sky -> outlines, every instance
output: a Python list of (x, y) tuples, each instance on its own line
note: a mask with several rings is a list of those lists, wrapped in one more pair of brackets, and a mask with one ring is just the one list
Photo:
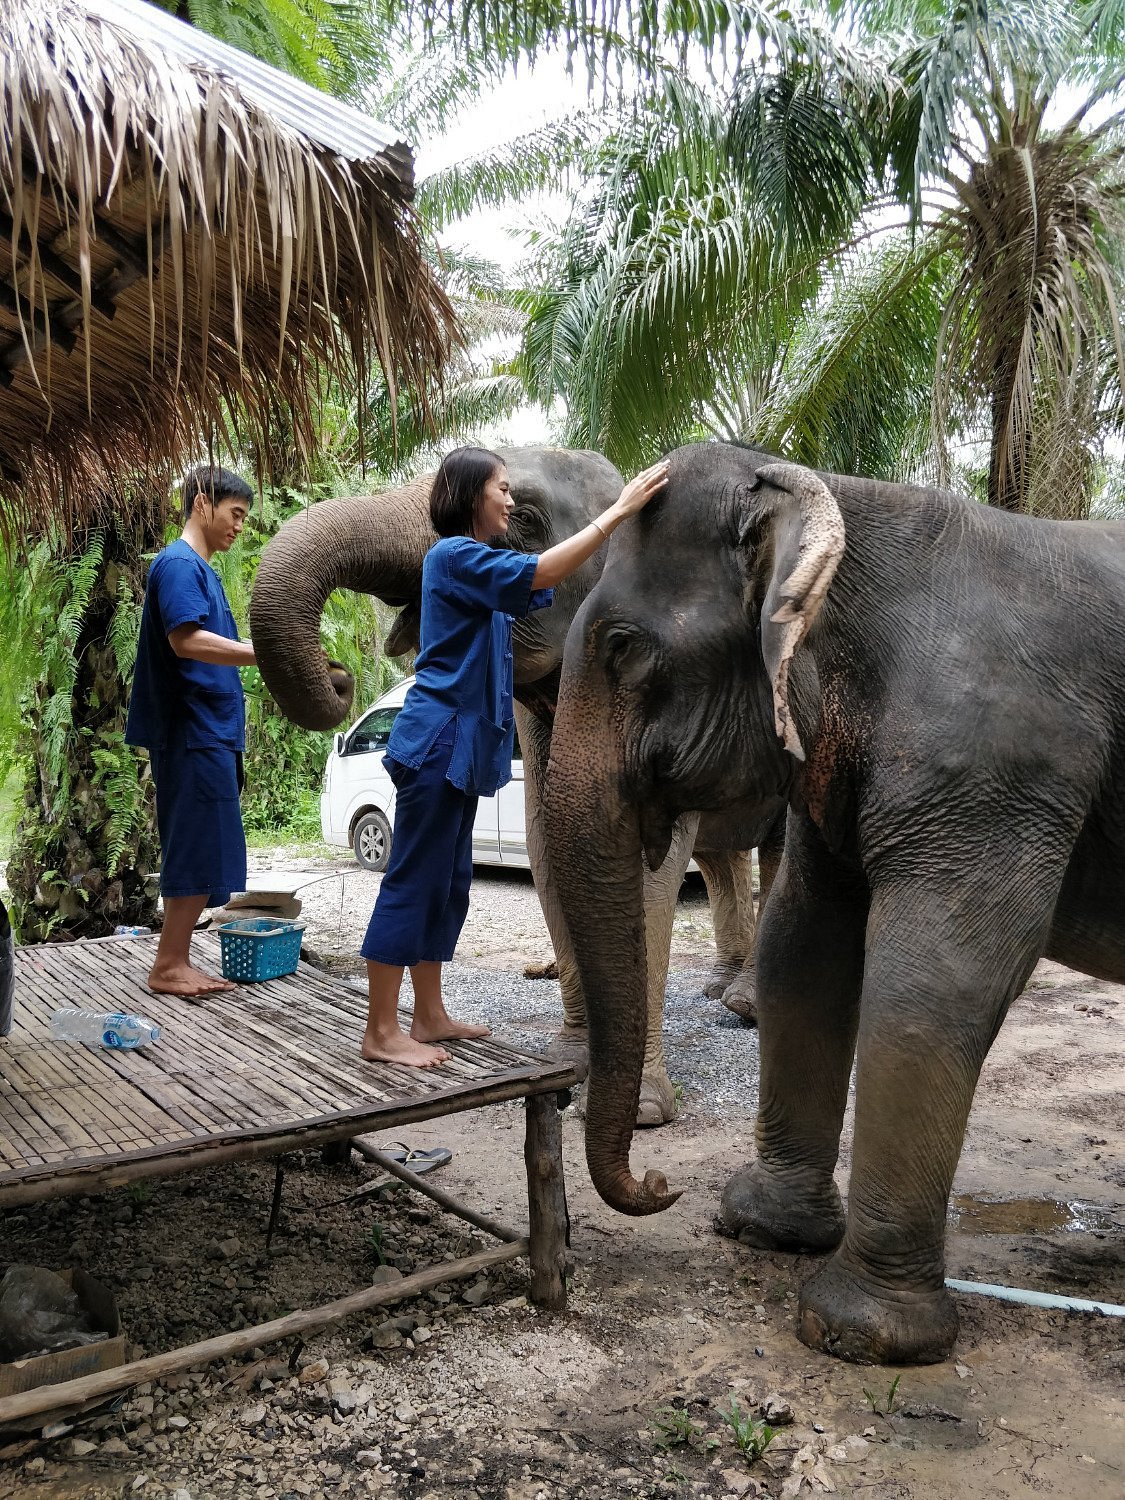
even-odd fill
[[(532, 67), (522, 67), (517, 75), (461, 113), (441, 137), (419, 144), (416, 152), (415, 173), (420, 180), (450, 165), (497, 148), (548, 122), (589, 106), (584, 70), (568, 78), (562, 57), (544, 57)], [(495, 261), (507, 271), (513, 270), (525, 254), (521, 238), (521, 220), (512, 209), (487, 209), (464, 218), (441, 237)], [(480, 434), (485, 443), (517, 445), (550, 443), (551, 435), (546, 413), (537, 405), (527, 404), (499, 425)], [(568, 205), (568, 195), (560, 192), (529, 199), (530, 214), (564, 218)]]

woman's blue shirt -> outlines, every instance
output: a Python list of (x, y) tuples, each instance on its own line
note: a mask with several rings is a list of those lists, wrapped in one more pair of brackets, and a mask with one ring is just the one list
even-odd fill
[(442, 728), (455, 721), (454, 747), (446, 779), (469, 795), (490, 796), (510, 780), (514, 735), (512, 634), (514, 619), (553, 603), (553, 591), (532, 588), (539, 557), (486, 545), (466, 536), (440, 539), (429, 551), (423, 565), (419, 652), (415, 666), (415, 681), (392, 728), (385, 761), (393, 776), (396, 767), (419, 768)]

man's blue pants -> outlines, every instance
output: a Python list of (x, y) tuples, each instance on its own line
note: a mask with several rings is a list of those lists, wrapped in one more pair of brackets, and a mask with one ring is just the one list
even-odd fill
[(396, 765), (393, 770), (397, 793), (391, 853), (361, 951), (362, 957), (396, 967), (451, 960), (468, 911), (472, 868), (472, 835), (478, 799), (457, 789), (446, 778), (453, 747), (451, 726), (442, 732), (417, 771)]

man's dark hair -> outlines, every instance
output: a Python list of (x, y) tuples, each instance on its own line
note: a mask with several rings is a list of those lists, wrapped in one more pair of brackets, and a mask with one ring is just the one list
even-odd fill
[(196, 495), (201, 493), (214, 505), (227, 498), (233, 498), (245, 501), (249, 506), (253, 500), (253, 489), (243, 478), (233, 471), (217, 466), (201, 464), (189, 471), (184, 480), (181, 493), (183, 517), (185, 522), (190, 519)]
[(472, 534), (477, 504), (487, 482), (503, 465), (503, 460), (494, 452), (477, 447), (465, 446), (452, 451), (444, 459), (434, 481), (430, 497), (430, 511), (432, 523), (440, 538)]

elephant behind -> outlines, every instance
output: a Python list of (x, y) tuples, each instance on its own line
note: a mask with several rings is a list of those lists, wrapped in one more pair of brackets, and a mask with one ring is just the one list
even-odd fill
[[(401, 609), (384, 649), (392, 656), (416, 646), (423, 558), (435, 539), (427, 505), (432, 475), (383, 495), (321, 502), (286, 522), (264, 552), (251, 598), (250, 627), (265, 685), (287, 717), (304, 727), (323, 731), (339, 725), (351, 708), (353, 685), (347, 672), (333, 669), (320, 645), (320, 618), (329, 595), (338, 587), (369, 593)], [(758, 840), (759, 829), (733, 829), (723, 820), (697, 840), (698, 817), (692, 814), (677, 829), (675, 855), (650, 881), (647, 895), (652, 961), (646, 987), (651, 1015), (636, 1123), (653, 1126), (672, 1119), (676, 1106), (663, 1055), (661, 1019), (675, 899), (693, 848), (711, 895), (718, 949), (715, 974), (706, 988), (745, 1018), (753, 1018), (751, 964), (754, 927), (749, 850)], [(557, 901), (540, 817), (540, 791), (547, 764), (564, 644), (572, 618), (600, 575), (606, 556), (604, 547), (556, 590), (554, 606), (517, 623), (514, 639), (516, 713), (524, 756), (529, 857), (559, 965), (565, 1022), (551, 1052), (586, 1070), (586, 1025), (577, 973)], [(617, 498), (623, 482), (617, 470), (599, 454), (553, 448), (503, 450), (516, 503), (509, 542), (525, 552), (538, 552), (580, 530)], [(763, 888), (767, 888), (774, 866), (763, 856)]]
[[(749, 822), (782, 802), (789, 806), (781, 871), (759, 927), (757, 972), (762, 1073), (755, 1162), (728, 1182), (721, 1210), (729, 1231), (759, 1248), (836, 1252), (800, 1293), (799, 1334), (808, 1344), (857, 1361), (917, 1362), (945, 1358), (956, 1336), (956, 1312), (944, 1285), (944, 1230), (948, 1197), (980, 1068), (1007, 1010), (1043, 954), (1097, 977), (1125, 981), (1125, 525), (1032, 521), (939, 492), (812, 473), (726, 444), (701, 444), (674, 453), (667, 492), (614, 539), (603, 575), (579, 612), (567, 643), (545, 808), (549, 850), (586, 1000), (591, 1048), (586, 1157), (598, 1192), (623, 1212), (652, 1213), (675, 1201), (659, 1171), (634, 1179), (628, 1161), (644, 1028), (646, 938), (638, 855), (659, 867), (678, 819), (695, 809)], [(858, 1058), (855, 1139), (846, 1218), (833, 1178), (853, 1059)]]

